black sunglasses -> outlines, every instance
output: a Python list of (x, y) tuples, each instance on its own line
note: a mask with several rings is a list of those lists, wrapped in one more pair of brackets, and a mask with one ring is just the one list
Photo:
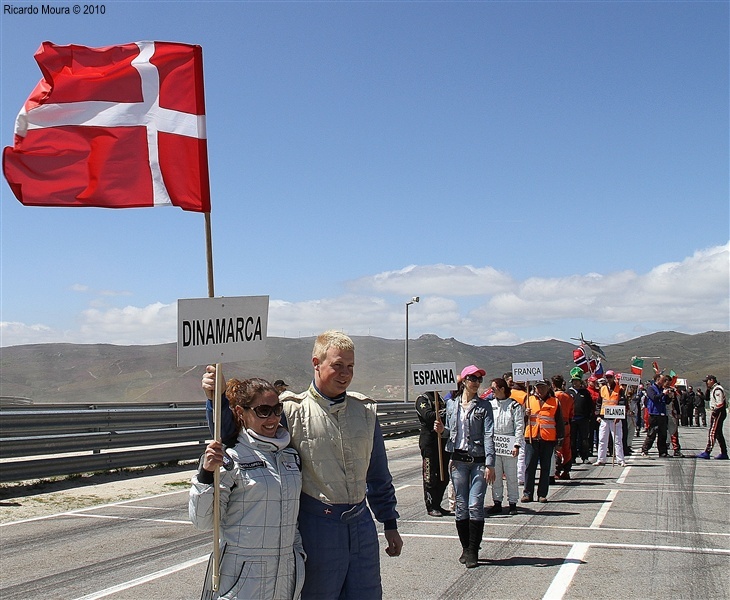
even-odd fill
[(483, 381), (483, 377), (478, 377), (474, 375), (466, 375), (465, 379), (472, 382), (477, 382), (482, 383)]
[(270, 417), (273, 415), (278, 417), (282, 414), (283, 410), (283, 404), (278, 402), (275, 406), (264, 404), (253, 407), (243, 407), (243, 408), (251, 410), (255, 413), (258, 418), (265, 419)]

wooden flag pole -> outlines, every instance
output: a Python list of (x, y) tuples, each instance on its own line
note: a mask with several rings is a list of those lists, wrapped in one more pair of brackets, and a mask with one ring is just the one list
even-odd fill
[[(440, 478), (441, 482), (445, 481), (445, 476), (443, 460), (443, 451), (441, 435), (442, 434), (438, 433), (437, 438), (438, 456), (439, 460)], [(438, 392), (434, 392), (434, 404), (436, 416), (436, 421), (441, 423), (439, 403), (439, 396)]]
[[(214, 474), (213, 530), (212, 577), (211, 585), (213, 591), (217, 592), (219, 588), (220, 574), (220, 469), (215, 469)], [(217, 362), (216, 367), (215, 389), (213, 401), (214, 411), (214, 441), (221, 442), (221, 414), (222, 382), (223, 378), (221, 364)], [(205, 212), (206, 249), (208, 292), (208, 298), (215, 297), (214, 288), (211, 223), (210, 212)]]

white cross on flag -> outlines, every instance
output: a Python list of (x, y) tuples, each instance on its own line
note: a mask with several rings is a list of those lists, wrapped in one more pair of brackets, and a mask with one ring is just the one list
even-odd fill
[(16, 120), (14, 146), (5, 148), (3, 154), (3, 172), (15, 196), (22, 204), (41, 206), (88, 206), (118, 208), (173, 205), (189, 211), (210, 212), (210, 203), (201, 46), (176, 43), (147, 41), (100, 48), (73, 45), (59, 46), (45, 41), (34, 56), (44, 76), (29, 97)]

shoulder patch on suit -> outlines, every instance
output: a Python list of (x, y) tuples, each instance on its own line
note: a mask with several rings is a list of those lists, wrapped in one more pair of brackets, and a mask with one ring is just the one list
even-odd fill
[(347, 396), (365, 403), (375, 403), (372, 399), (367, 396), (360, 393), (354, 392), (347, 392)]
[(296, 404), (300, 404), (306, 396), (306, 391), (298, 394), (291, 393), (293, 392), (286, 391), (279, 396), (280, 400), (284, 403), (291, 402)]

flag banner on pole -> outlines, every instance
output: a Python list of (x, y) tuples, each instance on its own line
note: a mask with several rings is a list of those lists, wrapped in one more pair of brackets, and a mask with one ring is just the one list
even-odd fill
[(633, 358), (631, 364), (631, 373), (637, 375), (641, 376), (643, 371), (644, 360), (639, 358)]
[(592, 374), (597, 376), (602, 377), (605, 373), (603, 365), (600, 358), (592, 357), (589, 362), (590, 369)]
[(116, 46), (97, 48), (74, 45), (61, 46), (45, 41), (34, 55), (43, 77), (27, 100), (16, 119), (14, 144), (3, 151), (3, 172), (16, 198), (25, 205), (44, 206), (80, 206), (123, 208), (173, 205), (189, 211), (210, 212), (210, 199), (201, 46), (177, 43), (144, 41)]
[(573, 359), (575, 364), (579, 367), (585, 372), (589, 372), (589, 365), (588, 358), (583, 348), (582, 347), (578, 347), (573, 350)]

